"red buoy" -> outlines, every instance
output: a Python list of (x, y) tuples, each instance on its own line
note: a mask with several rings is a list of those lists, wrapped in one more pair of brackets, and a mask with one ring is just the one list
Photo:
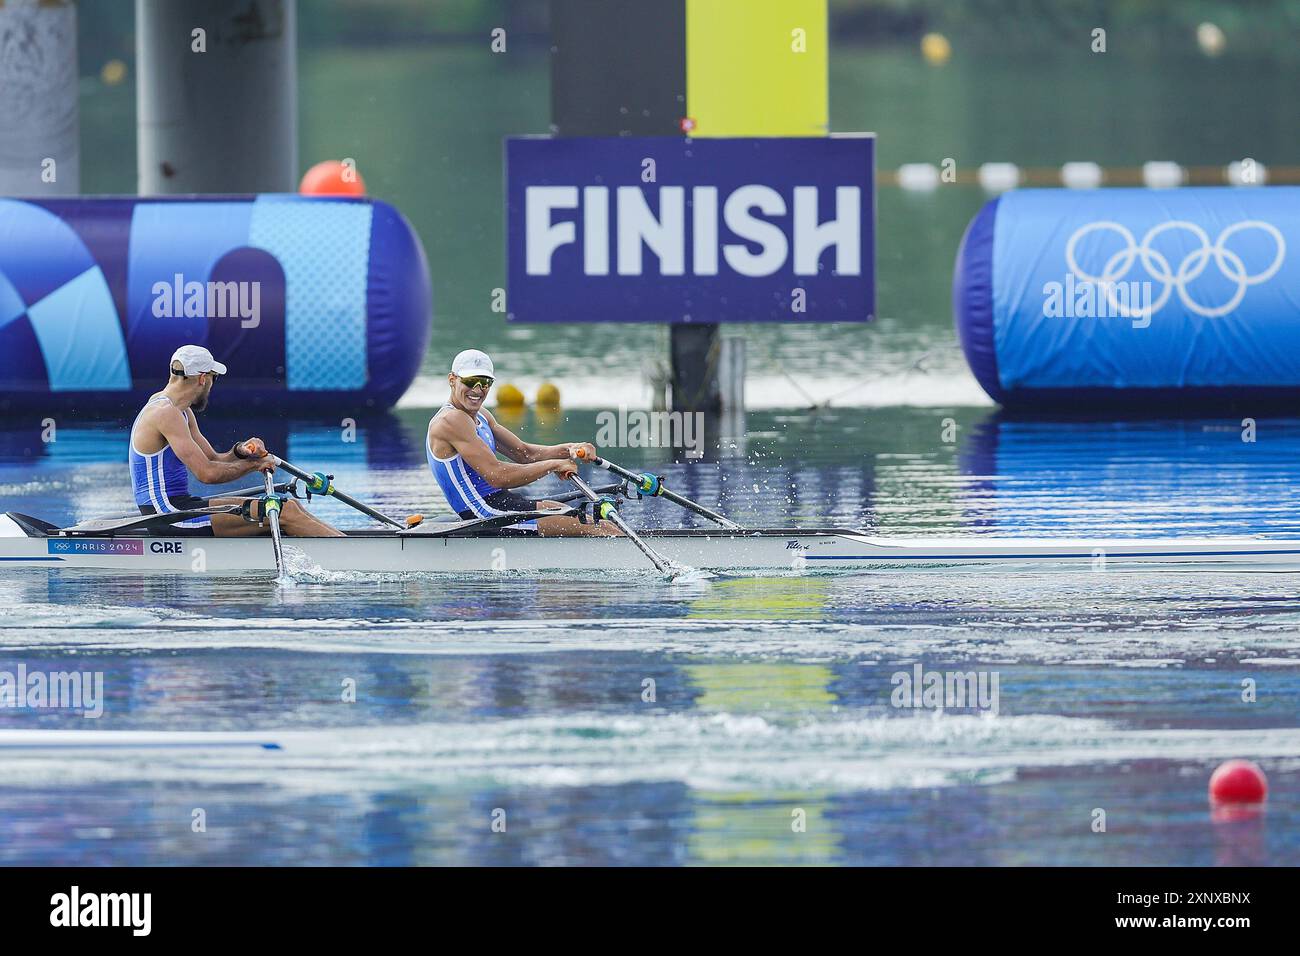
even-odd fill
[(1212, 803), (1223, 804), (1256, 804), (1264, 802), (1267, 796), (1267, 782), (1263, 771), (1253, 762), (1242, 759), (1234, 759), (1221, 764), (1213, 773), (1209, 782), (1209, 794)]
[(316, 164), (305, 173), (300, 183), (299, 192), (305, 195), (329, 195), (362, 196), (366, 195), (366, 186), (354, 163), (335, 160), (327, 160)]

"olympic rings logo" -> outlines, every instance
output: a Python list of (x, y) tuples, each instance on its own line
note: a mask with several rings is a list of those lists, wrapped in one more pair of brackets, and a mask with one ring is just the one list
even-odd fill
[[(1139, 244), (1125, 226), (1113, 221), (1096, 221), (1077, 229), (1067, 242), (1065, 253), (1067, 265), (1079, 279), (1101, 285), (1117, 315), (1128, 317), (1148, 317), (1163, 308), (1175, 289), (1187, 311), (1209, 318), (1224, 316), (1237, 308), (1249, 287), (1265, 282), (1277, 273), (1285, 259), (1286, 245), (1282, 233), (1271, 223), (1250, 219), (1226, 227), (1213, 245), (1202, 226), (1186, 221), (1168, 221), (1150, 229)], [(1260, 229), (1274, 241), (1277, 253), (1270, 265), (1258, 274), (1250, 274), (1240, 256), (1227, 247), (1228, 239), (1247, 229)], [(1124, 240), (1125, 246), (1107, 259), (1101, 275), (1091, 275), (1079, 266), (1075, 254), (1079, 241), (1091, 233), (1105, 230), (1114, 232)], [(1139, 259), (1153, 280), (1163, 286), (1160, 295), (1147, 306), (1134, 308), (1116, 301), (1116, 284)], [(1186, 286), (1204, 272), (1212, 259), (1225, 278), (1236, 284), (1236, 291), (1227, 302), (1218, 306), (1206, 306), (1192, 299)], [(1158, 236), (1174, 230), (1189, 232), (1201, 245), (1185, 257), (1174, 271), (1168, 259), (1151, 245)]]

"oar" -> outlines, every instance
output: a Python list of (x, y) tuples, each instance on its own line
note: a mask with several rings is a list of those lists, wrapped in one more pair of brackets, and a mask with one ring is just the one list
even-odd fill
[(290, 474), (304, 481), (308, 490), (315, 494), (333, 497), (363, 514), (375, 520), (400, 530), (406, 530), (408, 525), (389, 517), (340, 491), (333, 486), (332, 477), (319, 472), (311, 474), (282, 459), (277, 459), (278, 465)]
[(639, 490), (651, 496), (661, 496), (728, 529), (740, 530), (741, 526), (727, 518), (700, 505), (664, 487), (661, 480), (658, 476), (633, 472), (597, 456), (587, 456), (580, 447), (575, 457), (579, 460), (588, 461), (634, 483)]
[[(626, 492), (626, 483), (621, 483), (594, 487), (593, 491), (598, 495), (617, 495)], [(580, 491), (573, 491), (557, 495), (547, 495), (548, 499), (562, 503), (566, 503), (587, 497)]]
[[(200, 496), (206, 501), (210, 502), (215, 499), (228, 498), (248, 498), (262, 494), (264, 489), (260, 485), (246, 488), (242, 488), (231, 491)], [(279, 493), (290, 493), (291, 483), (284, 482), (275, 484), (275, 490)]]
[(271, 473), (264, 473), (266, 495), (264, 501), (265, 514), (269, 519), (277, 572), (279, 577), (285, 577), (285, 567), (283, 554), (280, 521), (281, 500), (275, 491), (273, 479)]
[(599, 518), (612, 521), (628, 539), (632, 541), (662, 574), (671, 575), (675, 569), (670, 562), (651, 548), (630, 528), (609, 499), (602, 499), (582, 478), (575, 474), (569, 478), (594, 506), (593, 510)]

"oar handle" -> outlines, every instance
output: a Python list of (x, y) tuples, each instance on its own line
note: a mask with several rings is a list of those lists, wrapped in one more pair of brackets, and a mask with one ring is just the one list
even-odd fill
[(578, 446), (574, 451), (573, 457), (577, 460), (593, 464), (629, 480), (638, 481), (642, 478), (642, 475), (620, 466), (603, 458), (598, 455), (587, 452), (582, 446)]
[(599, 456), (588, 453), (583, 447), (579, 446), (574, 450), (574, 458), (580, 461), (584, 461), (605, 469), (640, 486), (645, 480), (645, 476), (608, 461)]

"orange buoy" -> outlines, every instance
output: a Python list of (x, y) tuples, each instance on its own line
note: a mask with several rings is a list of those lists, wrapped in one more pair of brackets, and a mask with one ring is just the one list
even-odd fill
[(1212, 802), (1218, 804), (1256, 804), (1264, 802), (1267, 796), (1267, 782), (1263, 771), (1254, 763), (1248, 760), (1234, 759), (1221, 764), (1212, 774), (1209, 784), (1209, 794)]
[(300, 183), (299, 192), (305, 195), (329, 195), (362, 196), (366, 195), (366, 186), (353, 160), (326, 160), (316, 164), (305, 173)]

